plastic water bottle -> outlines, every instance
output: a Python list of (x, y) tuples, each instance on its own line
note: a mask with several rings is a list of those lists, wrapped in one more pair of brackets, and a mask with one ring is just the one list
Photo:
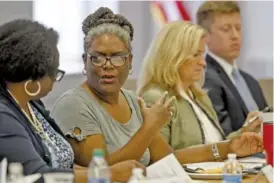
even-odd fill
[(108, 165), (104, 158), (104, 151), (101, 149), (95, 149), (93, 152), (93, 158), (89, 165), (88, 172), (88, 182), (91, 183), (110, 183), (110, 181), (111, 173)]
[(223, 168), (223, 183), (242, 183), (242, 168), (240, 164), (237, 160), (236, 158), (236, 154), (228, 154), (228, 159), (225, 163), (224, 167)]
[(132, 175), (128, 182), (129, 183), (139, 183), (146, 179), (144, 175), (143, 174), (143, 169), (139, 168), (134, 168), (132, 171)]
[(21, 183), (21, 182), (23, 183), (23, 177), (24, 179), (23, 171), (23, 167), (21, 163), (10, 163), (8, 167), (9, 172), (8, 181), (6, 182), (11, 183)]

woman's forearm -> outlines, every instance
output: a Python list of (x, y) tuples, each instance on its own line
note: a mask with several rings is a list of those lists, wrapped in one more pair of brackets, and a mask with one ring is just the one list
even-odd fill
[(87, 168), (81, 169), (76, 168), (75, 170), (74, 168), (74, 183), (79, 183), (88, 182), (88, 177)]
[[(194, 163), (209, 161), (215, 161), (215, 160), (212, 149), (212, 144), (207, 144), (209, 145), (201, 145), (190, 147), (183, 149), (175, 151), (175, 153), (174, 153), (176, 157), (181, 164)], [(228, 143), (228, 141), (223, 142), (217, 143), (217, 146), (221, 159), (226, 159), (229, 152)]]
[(132, 136), (126, 145), (125, 145), (117, 151), (113, 153), (107, 157), (107, 160), (110, 165), (123, 161), (128, 160), (133, 160), (140, 161), (145, 151), (149, 146), (156, 135), (157, 130), (154, 129), (156, 128), (149, 127), (142, 125), (138, 131), (137, 131), (133, 137)]

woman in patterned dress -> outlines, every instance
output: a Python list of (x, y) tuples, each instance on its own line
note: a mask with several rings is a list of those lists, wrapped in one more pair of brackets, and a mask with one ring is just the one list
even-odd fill
[[(0, 27), (0, 127), (0, 161), (6, 157), (9, 162), (20, 162), (23, 166), (25, 175), (36, 173), (61, 172), (74, 172), (75, 182), (87, 182), (87, 168), (74, 168), (74, 152), (70, 145), (65, 139), (64, 135), (46, 110), (37, 101), (48, 94), (51, 90), (55, 81), (60, 81), (64, 75), (64, 71), (58, 69), (59, 65), (59, 55), (57, 47), (58, 39), (58, 35), (56, 31), (37, 22), (22, 19), (8, 22)], [(143, 167), (137, 162), (132, 160), (116, 164), (110, 167), (112, 175), (112, 181), (127, 181), (131, 174), (132, 167)]]

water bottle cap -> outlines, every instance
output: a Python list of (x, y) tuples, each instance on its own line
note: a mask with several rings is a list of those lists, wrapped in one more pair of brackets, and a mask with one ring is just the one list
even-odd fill
[(94, 149), (93, 152), (93, 156), (96, 157), (104, 157), (104, 150), (102, 149)]
[(236, 154), (232, 153), (230, 154), (228, 154), (228, 159), (236, 159), (237, 155), (236, 157)]
[(134, 168), (132, 171), (133, 175), (143, 175), (143, 169), (139, 168)]
[(10, 163), (9, 166), (9, 172), (12, 173), (23, 173), (23, 168), (22, 164), (18, 163), (17, 163), (13, 162), (15, 163)]

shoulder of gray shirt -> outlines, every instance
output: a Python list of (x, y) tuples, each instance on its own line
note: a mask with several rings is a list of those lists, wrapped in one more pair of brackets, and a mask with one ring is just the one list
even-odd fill
[[(81, 86), (69, 90), (66, 92), (58, 99), (53, 108), (51, 112), (51, 116), (55, 119), (57, 123), (65, 134), (71, 136), (79, 141), (83, 140), (87, 135), (92, 134), (97, 134), (101, 133), (100, 127), (100, 120), (104, 119), (106, 116), (102, 113), (99, 105), (92, 96), (87, 93)], [(136, 94), (132, 91), (125, 89), (121, 89), (126, 98), (132, 110), (135, 110), (136, 114), (137, 114), (138, 118), (142, 120), (142, 116), (138, 102)], [(78, 125), (81, 130), (82, 134), (77, 137), (73, 133), (73, 128)]]

